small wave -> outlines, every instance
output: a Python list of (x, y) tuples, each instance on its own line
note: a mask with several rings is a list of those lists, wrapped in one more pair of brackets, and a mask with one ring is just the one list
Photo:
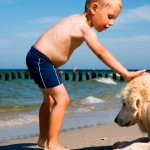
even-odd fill
[(99, 78), (94, 80), (96, 80), (96, 81), (107, 84), (112, 85), (110, 84), (115, 85), (117, 84), (113, 79), (109, 78)]
[(89, 108), (79, 108), (76, 110), (76, 114), (77, 113), (90, 112), (92, 110)]
[(0, 119), (0, 128), (10, 127), (14, 126), (18, 126), (28, 124), (35, 122), (38, 122), (38, 116), (36, 115), (20, 115), (16, 118), (10, 119), (7, 118), (6, 120), (2, 120), (2, 122)]
[(80, 103), (85, 104), (93, 104), (100, 103), (104, 102), (104, 101), (98, 98), (92, 97), (94, 96), (90, 96), (85, 99), (81, 101), (83, 102)]

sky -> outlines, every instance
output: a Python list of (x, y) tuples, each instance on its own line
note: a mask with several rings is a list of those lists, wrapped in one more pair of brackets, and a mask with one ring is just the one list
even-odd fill
[[(0, 0), (0, 63), (0, 69), (27, 69), (25, 59), (26, 55), (30, 48), (36, 41), (43, 32), (63, 18), (74, 14), (83, 13), (84, 10), (85, 0), (22, 0)], [(150, 0), (123, 0), (123, 8), (121, 13), (119, 17), (115, 20), (115, 24), (107, 30), (99, 33), (97, 31), (96, 33), (99, 39), (103, 46), (109, 50), (115, 57), (118, 61), (128, 69), (150, 69), (150, 4)], [(89, 48), (84, 42), (73, 54), (67, 63), (59, 68), (66, 69), (71, 69), (75, 67), (78, 69), (108, 69), (108, 67), (100, 61), (97, 57)]]

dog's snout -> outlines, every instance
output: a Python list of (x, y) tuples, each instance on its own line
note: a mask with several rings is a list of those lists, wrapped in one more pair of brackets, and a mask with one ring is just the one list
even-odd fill
[(114, 121), (116, 124), (117, 122), (117, 116)]

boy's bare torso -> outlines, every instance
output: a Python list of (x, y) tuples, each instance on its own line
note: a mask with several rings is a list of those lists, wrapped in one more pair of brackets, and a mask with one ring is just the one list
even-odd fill
[[(77, 14), (79, 15), (74, 15), (64, 19), (54, 26), (48, 29), (37, 41), (34, 46), (36, 49), (48, 57), (55, 67), (58, 67), (62, 65), (67, 62), (67, 61), (75, 49), (81, 45), (84, 41), (84, 36), (81, 30), (82, 30), (83, 26), (87, 28), (88, 24), (87, 24), (85, 15), (83, 14)], [(88, 28), (91, 30), (89, 26)]]

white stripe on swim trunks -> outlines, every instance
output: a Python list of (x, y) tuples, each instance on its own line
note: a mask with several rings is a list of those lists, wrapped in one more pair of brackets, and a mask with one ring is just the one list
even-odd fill
[(54, 71), (55, 69), (55, 75), (56, 75), (59, 85), (60, 83), (58, 76), (56, 72), (56, 69), (54, 68), (54, 64), (53, 67)]
[(40, 57), (39, 60), (38, 64), (40, 76), (44, 86), (45, 89), (46, 87), (42, 77), (40, 70)]

